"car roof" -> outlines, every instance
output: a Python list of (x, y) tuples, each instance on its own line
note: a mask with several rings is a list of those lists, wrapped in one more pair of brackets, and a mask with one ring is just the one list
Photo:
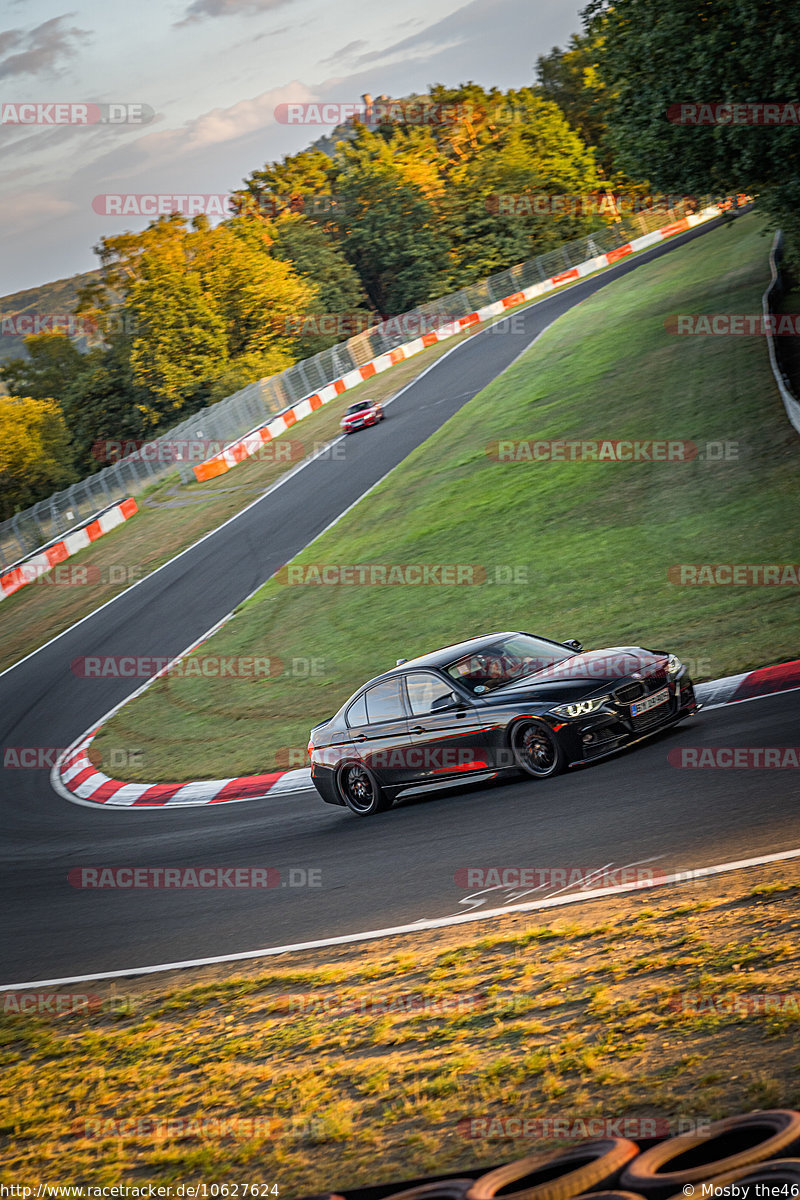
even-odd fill
[[(408, 660), (365, 682), (348, 698), (339, 711), (343, 713), (358, 696), (374, 685), (411, 670), (429, 668), (440, 668), (469, 654), (478, 652), (482, 649), (490, 646), (499, 638), (519, 635), (521, 631), (511, 630), (482, 635), (444, 647), (432, 652)], [(524, 636), (540, 636), (532, 633)], [(541, 638), (547, 642), (553, 639)]]
[(450, 645), (424, 655), (409, 660), (384, 673), (389, 676), (412, 669), (427, 667), (442, 667), (458, 659), (492, 645), (498, 638), (513, 636), (519, 631), (501, 631), (483, 635), (462, 642)]

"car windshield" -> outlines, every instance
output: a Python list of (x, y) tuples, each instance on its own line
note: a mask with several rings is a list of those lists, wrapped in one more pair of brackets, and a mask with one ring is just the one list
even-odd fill
[(367, 410), (371, 406), (371, 402), (367, 401), (363, 401), (361, 402), (355, 403), (349, 406), (346, 413), (351, 414)]
[(489, 692), (544, 669), (572, 656), (573, 652), (565, 647), (525, 634), (513, 634), (481, 647), (474, 653), (464, 656), (444, 668), (448, 675), (475, 694)]

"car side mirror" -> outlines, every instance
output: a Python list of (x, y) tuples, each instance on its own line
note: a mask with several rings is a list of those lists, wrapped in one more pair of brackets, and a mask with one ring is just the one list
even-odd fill
[(580, 653), (582, 651), (583, 647), (582, 643), (577, 639), (573, 639), (567, 641), (563, 643), (567, 648), (573, 649), (576, 653)]
[(465, 703), (453, 693), (451, 692), (434, 700), (431, 708), (431, 712), (447, 710), (460, 707), (466, 707)]

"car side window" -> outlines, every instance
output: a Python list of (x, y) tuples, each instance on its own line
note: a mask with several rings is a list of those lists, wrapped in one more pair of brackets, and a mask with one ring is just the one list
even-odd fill
[(366, 693), (366, 701), (368, 724), (396, 719), (401, 719), (406, 716), (401, 687), (401, 678), (396, 678), (388, 680), (369, 689)]
[(349, 727), (358, 726), (367, 724), (367, 717), (365, 695), (362, 695), (355, 700), (346, 711), (346, 722)]
[(433, 711), (435, 702), (453, 696), (453, 691), (446, 683), (427, 671), (418, 673), (411, 673), (406, 676), (406, 682), (410, 706), (413, 715), (418, 716), (429, 714)]

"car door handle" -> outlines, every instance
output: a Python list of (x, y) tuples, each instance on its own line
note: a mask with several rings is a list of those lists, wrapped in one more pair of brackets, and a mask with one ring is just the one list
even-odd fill
[(425, 728), (421, 726), (417, 726), (410, 729), (411, 734), (421, 734), (426, 732)]
[(353, 742), (358, 742), (367, 740), (367, 735), (362, 734), (360, 735), (355, 735), (351, 738)]

